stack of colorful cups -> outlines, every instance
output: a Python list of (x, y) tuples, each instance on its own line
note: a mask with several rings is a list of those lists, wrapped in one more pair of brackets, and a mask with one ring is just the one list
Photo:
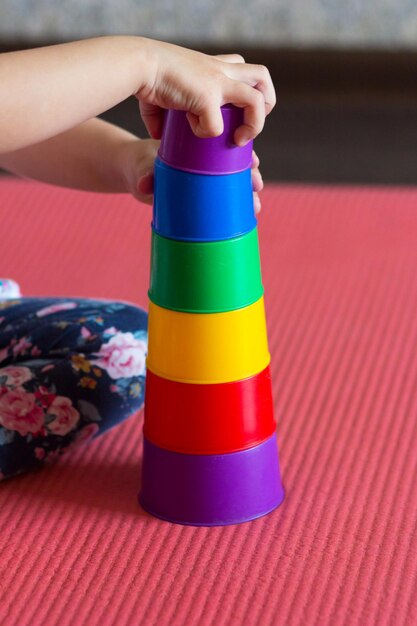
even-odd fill
[(254, 214), (251, 177), (252, 143), (240, 149), (233, 142), (234, 131), (242, 122), (242, 110), (226, 104), (222, 109), (225, 132), (218, 138), (199, 139), (191, 131), (184, 112), (167, 111), (159, 155), (155, 165), (155, 179), (149, 315), (149, 348), (147, 367), (141, 504), (151, 514), (173, 522), (195, 525), (223, 525), (247, 521), (268, 513), (280, 504), (284, 496), (279, 469), (269, 367), (270, 358), (267, 340), (256, 221)]

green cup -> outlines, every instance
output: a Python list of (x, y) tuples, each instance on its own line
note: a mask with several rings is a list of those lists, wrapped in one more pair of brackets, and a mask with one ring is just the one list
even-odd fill
[(216, 313), (234, 310), (251, 305), (263, 295), (257, 228), (237, 238), (211, 242), (186, 242), (165, 238), (152, 231), (151, 276), (149, 294), (151, 301), (160, 306), (168, 309), (193, 313)]

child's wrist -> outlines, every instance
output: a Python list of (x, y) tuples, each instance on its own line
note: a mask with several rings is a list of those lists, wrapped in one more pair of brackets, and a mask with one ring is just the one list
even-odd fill
[(156, 57), (152, 44), (152, 40), (139, 36), (116, 35), (95, 38), (93, 41), (105, 40), (109, 50), (113, 50), (112, 55), (112, 59), (116, 64), (115, 66), (119, 77), (123, 77), (126, 86), (129, 91), (129, 95), (135, 95), (144, 88), (153, 83), (156, 75)]
[[(157, 56), (155, 52), (155, 41), (144, 37), (137, 36), (135, 37), (125, 37), (130, 40), (131, 48), (133, 54), (130, 56), (133, 85), (132, 95), (136, 95), (144, 91), (150, 91), (155, 83), (157, 72)], [(140, 80), (137, 79), (140, 75)]]

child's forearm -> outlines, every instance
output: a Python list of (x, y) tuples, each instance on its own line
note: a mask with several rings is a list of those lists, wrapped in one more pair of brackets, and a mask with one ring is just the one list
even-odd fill
[(135, 95), (139, 101), (143, 120), (151, 137), (161, 139), (164, 109), (173, 108), (184, 110), (193, 131), (199, 137), (217, 136), (223, 132), (223, 121), (220, 108), (223, 104), (230, 103), (243, 108), (243, 124), (235, 131), (234, 140), (237, 145), (244, 145), (261, 133), (266, 116), (276, 104), (275, 90), (268, 70), (263, 66), (246, 64), (240, 55), (226, 55), (215, 57), (177, 46), (140, 37), (115, 36), (84, 40), (76, 42), (0, 55), (0, 153), (9, 152), (43, 141), (98, 115), (131, 95)]
[(127, 192), (127, 184), (124, 175), (123, 158), (127, 144), (139, 142), (138, 138), (122, 129), (99, 119), (92, 119), (72, 129), (38, 144), (0, 155), (0, 166), (20, 176), (67, 187), (102, 192)]
[[(244, 146), (261, 132), (266, 116), (275, 105), (276, 99), (274, 87), (268, 70), (263, 66), (247, 64), (239, 54), (212, 56), (170, 44), (139, 37), (116, 36), (92, 39), (13, 53), (0, 54), (0, 165), (23, 176), (62, 185), (98, 191), (128, 191), (141, 201), (150, 202), (152, 194), (153, 164), (162, 133), (164, 112), (171, 108), (185, 111), (192, 130), (199, 137), (219, 136), (223, 131), (222, 105), (230, 103), (243, 109), (243, 123), (235, 130), (234, 140), (237, 145)], [(152, 139), (140, 141), (128, 133), (93, 118), (131, 95), (139, 100), (142, 118)], [(261, 183), (253, 185), (257, 192)]]
[(147, 81), (152, 82), (152, 63), (147, 54), (147, 40), (137, 37), (104, 37), (30, 50), (0, 54), (0, 153), (13, 151), (27, 145), (40, 142), (79, 124), (103, 112), (143, 88)]

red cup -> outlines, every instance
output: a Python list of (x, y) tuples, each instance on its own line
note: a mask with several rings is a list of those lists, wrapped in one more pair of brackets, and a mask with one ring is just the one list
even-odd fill
[(216, 384), (197, 384), (177, 382), (160, 377), (147, 368), (145, 407), (144, 436), (157, 446), (176, 452), (191, 454), (220, 454), (247, 449), (260, 443), (272, 435), (275, 431), (276, 425), (274, 421), (270, 371), (269, 366), (258, 374), (239, 381)]

